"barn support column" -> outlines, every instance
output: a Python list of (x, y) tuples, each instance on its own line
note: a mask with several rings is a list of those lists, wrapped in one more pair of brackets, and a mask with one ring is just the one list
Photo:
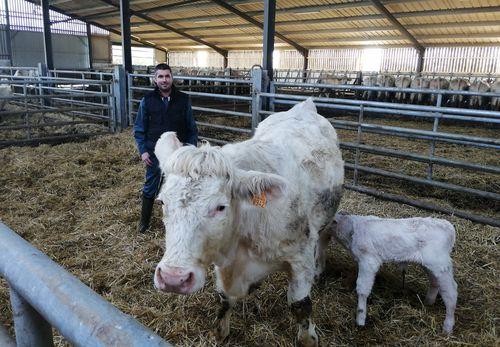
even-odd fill
[(43, 19), (43, 29), (44, 43), (45, 63), (50, 71), (54, 69), (52, 44), (51, 35), (49, 9), (49, 0), (41, 0), (42, 11)]
[(18, 346), (28, 346), (51, 347), (53, 346), (52, 326), (21, 296), (12, 288), (10, 288), (10, 296), (15, 328), (16, 342)]
[[(273, 80), (273, 56), (274, 46), (275, 26), (276, 4), (276, 0), (264, 0), (264, 13), (263, 48), (263, 69), (267, 72), (264, 88), (263, 90), (266, 92), (270, 92), (270, 85)], [(269, 98), (267, 98), (263, 104), (263, 109), (269, 110), (270, 108)]]
[(223, 68), (226, 69), (227, 69), (228, 65), (228, 53), (227, 51), (225, 55), (223, 55)]
[(120, 11), (121, 27), (122, 49), (122, 56), (123, 60), (122, 64), (124, 68), (127, 73), (132, 73), (131, 41), (130, 20), (130, 11), (129, 0), (120, 0)]
[(13, 62), (12, 49), (11, 43), (10, 22), (10, 17), (9, 13), (8, 0), (4, 0), (4, 4), (6, 16), (6, 46), (8, 57), (9, 55), (10, 66), (13, 66)]
[(93, 57), (92, 46), (92, 40), (91, 25), (88, 23), (86, 23), (87, 38), (88, 48), (88, 49), (89, 69), (92, 70), (93, 68), (92, 55)]
[(303, 65), (303, 83), (307, 83), (307, 76), (308, 64), (309, 50), (305, 50), (307, 51), (303, 52), (303, 56), (304, 60)]
[(258, 94), (262, 92), (263, 84), (264, 80), (263, 71), (260, 67), (256, 68), (255, 67), (251, 69), (252, 87), (252, 133), (254, 133), (256, 128), (261, 120), (261, 116), (259, 112), (261, 109), (262, 101)]
[(115, 66), (114, 71), (114, 78), (113, 89), (115, 96), (114, 118), (113, 123), (114, 123), (111, 130), (114, 132), (123, 130), (129, 123), (129, 115), (127, 109), (127, 74), (123, 66)]
[(423, 63), (425, 52), (425, 48), (421, 49), (418, 49), (418, 58), (416, 70), (417, 74), (419, 74), (420, 75), (423, 70)]

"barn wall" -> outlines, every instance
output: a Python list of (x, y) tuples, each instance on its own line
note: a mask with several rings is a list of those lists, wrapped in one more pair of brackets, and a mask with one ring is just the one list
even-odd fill
[(361, 69), (361, 63), (362, 49), (316, 49), (309, 52), (309, 64), (308, 62), (309, 69), (316, 70), (352, 71), (357, 71)]
[(94, 63), (111, 63), (111, 43), (108, 36), (102, 36), (92, 35), (92, 58)]
[[(424, 72), (449, 73), (500, 74), (500, 47), (431, 47), (426, 49), (424, 57)], [(309, 51), (308, 66), (310, 70), (357, 71), (362, 70), (363, 55), (368, 54), (362, 49), (317, 49)], [(414, 48), (391, 48), (381, 49), (381, 62), (378, 71), (403, 72), (415, 72), (418, 60), (418, 54)], [(208, 65), (203, 65), (198, 56), (199, 52), (169, 52), (169, 61), (172, 66), (199, 67), (223, 67), (222, 57), (215, 52), (209, 52)], [(242, 68), (247, 69), (255, 65), (262, 65), (262, 50), (243, 50), (241, 51), (230, 51), (228, 55), (228, 66), (232, 68)], [(273, 63), (275, 69), (303, 69), (303, 58), (296, 50), (275, 50)]]
[(0, 60), (7, 60), (10, 58), (8, 53), (7, 50), (7, 34), (6, 30), (4, 30), (0, 29)]
[(388, 49), (384, 49), (383, 52), (381, 64), (380, 71), (389, 71), (394, 72), (398, 71), (403, 72), (409, 72), (416, 71), (418, 60), (418, 54), (416, 49), (412, 48), (390, 48)]
[(228, 66), (232, 68), (249, 68), (255, 65), (262, 65), (262, 58), (263, 53), (259, 50), (255, 50), (253, 51), (230, 51), (228, 54)]
[[(52, 39), (54, 66), (61, 69), (85, 69), (89, 67), (88, 54), (88, 43), (86, 37), (61, 34), (52, 34)], [(12, 43), (13, 62), (14, 66), (35, 66), (40, 62), (44, 61), (44, 55), (43, 34), (40, 32), (18, 31), (11, 31)]]
[(460, 73), (489, 74), (500, 73), (500, 47), (433, 47), (427, 48), (424, 58), (424, 66), (423, 70), (430, 73), (434, 72), (441, 73)]

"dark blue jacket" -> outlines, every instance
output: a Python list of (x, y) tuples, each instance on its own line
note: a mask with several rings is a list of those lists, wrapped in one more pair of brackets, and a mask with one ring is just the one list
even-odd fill
[(134, 135), (140, 155), (147, 151), (153, 155), (155, 145), (161, 134), (167, 131), (172, 131), (176, 132), (178, 139), (183, 143), (197, 145), (197, 130), (195, 121), (192, 112), (191, 103), (188, 95), (179, 91), (173, 85), (169, 101), (163, 100), (158, 88), (146, 94), (141, 101), (139, 107), (134, 126)]

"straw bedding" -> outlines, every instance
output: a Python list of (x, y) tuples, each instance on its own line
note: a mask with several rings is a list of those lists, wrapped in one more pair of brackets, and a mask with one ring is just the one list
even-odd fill
[[(136, 232), (144, 170), (139, 160), (129, 131), (80, 143), (72, 143), (51, 147), (45, 145), (35, 148), (9, 148), (0, 150), (0, 219), (121, 310), (129, 314), (170, 342), (187, 346), (207, 346), (215, 344), (210, 332), (214, 325), (218, 304), (211, 274), (205, 287), (200, 293), (185, 297), (156, 292), (153, 287), (152, 274), (163, 253), (163, 230), (159, 207), (155, 206), (151, 231), (143, 236)], [(499, 229), (445, 215), (457, 228), (457, 240), (453, 256), (459, 289), (455, 333), (448, 337), (441, 333), (445, 310), (441, 299), (433, 307), (425, 307), (422, 303), (426, 290), (426, 277), (419, 268), (410, 267), (403, 290), (401, 277), (392, 265), (385, 266), (380, 273), (369, 301), (367, 326), (361, 329), (355, 326), (356, 295), (354, 290), (355, 264), (337, 245), (329, 246), (326, 276), (312, 289), (314, 317), (322, 345), (416, 345), (467, 344), (498, 345), (497, 324), (499, 315), (498, 296), (498, 253)], [(238, 305), (234, 313), (227, 346), (289, 346), (295, 343), (296, 326), (286, 304), (286, 278), (281, 273), (270, 277), (261, 288)], [(429, 213), (396, 203), (384, 201), (346, 190), (340, 207), (352, 213), (394, 217), (425, 216)], [(12, 330), (12, 322), (6, 282), (0, 279), (0, 318)], [(56, 336), (56, 345), (67, 345), (63, 338)]]

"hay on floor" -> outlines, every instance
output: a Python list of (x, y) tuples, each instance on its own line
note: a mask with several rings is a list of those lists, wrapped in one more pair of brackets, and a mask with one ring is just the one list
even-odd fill
[[(129, 131), (84, 142), (34, 148), (9, 148), (0, 150), (0, 216), (1, 220), (125, 313), (130, 314), (171, 343), (189, 346), (207, 346), (215, 344), (210, 334), (219, 306), (211, 275), (203, 291), (189, 297), (155, 292), (152, 281), (153, 270), (163, 253), (163, 228), (159, 209), (156, 205), (151, 231), (143, 236), (135, 231), (139, 215), (140, 193), (144, 172)], [(422, 304), (427, 284), (424, 272), (411, 266), (403, 291), (401, 277), (392, 266), (385, 266), (380, 273), (369, 301), (367, 326), (362, 329), (355, 326), (356, 295), (353, 289), (354, 262), (338, 246), (332, 245), (328, 252), (327, 270), (324, 279), (312, 289), (314, 318), (322, 345), (400, 345), (404, 344), (421, 345), (464, 344), (497, 345), (498, 293), (498, 249), (499, 229), (448, 216), (443, 216), (455, 225), (458, 237), (453, 255), (459, 294), (454, 335), (448, 337), (441, 333), (446, 308), (440, 299), (430, 308)], [(286, 304), (286, 278), (282, 273), (267, 278), (262, 288), (237, 305), (226, 346), (289, 346), (295, 343), (296, 327)], [(426, 216), (430, 213), (403, 205), (381, 200), (346, 190), (341, 208), (352, 213), (394, 217)], [(0, 318), (13, 331), (6, 281), (0, 279)], [(68, 345), (60, 336), (56, 341), (57, 346)]]

